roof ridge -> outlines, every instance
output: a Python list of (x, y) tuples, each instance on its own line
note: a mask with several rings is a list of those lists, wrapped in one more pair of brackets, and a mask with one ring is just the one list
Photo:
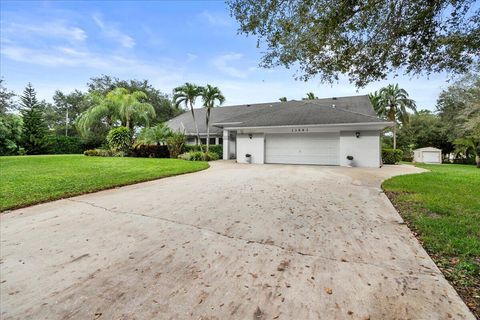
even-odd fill
[(365, 116), (374, 118), (384, 120), (377, 116), (370, 115), (363, 113), (350, 110), (346, 110), (346, 109), (340, 107), (326, 106), (322, 106), (317, 103), (313, 102), (310, 103), (318, 105), (322, 107), (328, 107), (336, 110), (340, 110), (346, 112), (352, 113), (353, 114), (357, 114)]

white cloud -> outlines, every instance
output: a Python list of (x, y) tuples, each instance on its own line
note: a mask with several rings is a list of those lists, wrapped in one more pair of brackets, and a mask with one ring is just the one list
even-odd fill
[(227, 26), (231, 25), (231, 21), (228, 16), (223, 13), (217, 12), (212, 12), (205, 10), (200, 14), (200, 18), (203, 20), (207, 21), (210, 25), (215, 26)]
[(117, 27), (116, 25), (110, 24), (105, 23), (100, 15), (97, 14), (92, 17), (95, 22), (105, 36), (111, 39), (120, 43), (124, 47), (129, 48), (133, 48), (136, 44), (134, 39), (126, 34), (122, 33)]
[(70, 41), (75, 41), (79, 42), (84, 41), (87, 37), (87, 33), (83, 29), (73, 26), (69, 26), (66, 21), (61, 20), (51, 22), (34, 25), (14, 23), (7, 24), (2, 31), (6, 36), (11, 35), (15, 37), (41, 36), (45, 37), (54, 38), (61, 38)]
[(211, 62), (219, 71), (227, 75), (237, 78), (245, 78), (249, 75), (247, 74), (253, 69), (249, 68), (245, 69), (241, 69), (231, 65), (232, 62), (238, 61), (243, 58), (243, 54), (239, 53), (229, 53), (227, 54), (221, 55), (214, 58)]

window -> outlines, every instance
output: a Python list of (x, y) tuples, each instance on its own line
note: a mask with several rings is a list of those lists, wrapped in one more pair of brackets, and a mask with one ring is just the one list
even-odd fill
[(219, 138), (219, 144), (222, 145), (223, 145), (223, 138)]
[(202, 145), (206, 144), (206, 138), (201, 138), (200, 140)]
[(214, 138), (209, 138), (209, 144), (210, 144), (212, 145), (216, 143), (216, 139)]

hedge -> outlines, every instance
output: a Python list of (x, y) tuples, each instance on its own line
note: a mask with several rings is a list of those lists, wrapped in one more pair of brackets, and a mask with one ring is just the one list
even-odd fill
[[(219, 144), (220, 145), (209, 145), (209, 152), (214, 153), (218, 156), (218, 159), (222, 159), (223, 157), (223, 145)], [(198, 145), (185, 145), (185, 150), (186, 152), (195, 151), (200, 151), (200, 146)], [(204, 151), (206, 150), (206, 145), (202, 145), (203, 152)]]
[(180, 159), (192, 161), (211, 161), (218, 160), (219, 158), (217, 154), (213, 152), (203, 153), (205, 152), (197, 151), (190, 151), (179, 155), (178, 159), (179, 158)]
[(160, 158), (169, 158), (170, 154), (167, 146), (165, 145), (139, 145), (131, 150), (130, 155), (133, 157), (139, 157)]
[(45, 143), (44, 154), (80, 154), (84, 151), (85, 147), (82, 141), (79, 137), (75, 136), (71, 137), (70, 136), (54, 135), (50, 135), (45, 138)]
[(399, 149), (383, 149), (382, 152), (382, 158), (383, 164), (395, 164), (401, 161), (403, 156), (403, 151)]

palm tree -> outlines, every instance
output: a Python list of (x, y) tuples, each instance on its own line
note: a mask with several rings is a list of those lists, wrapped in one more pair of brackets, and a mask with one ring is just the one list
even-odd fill
[(143, 91), (136, 91), (130, 94), (126, 88), (118, 88), (111, 91), (104, 97), (97, 94), (92, 94), (91, 97), (94, 105), (82, 114), (77, 121), (77, 125), (79, 129), (85, 132), (95, 124), (100, 121), (105, 122), (110, 128), (114, 125), (116, 121), (120, 121), (121, 125), (131, 129), (137, 124), (148, 124), (150, 119), (155, 117), (155, 111), (152, 105), (143, 101), (148, 98)]
[(201, 91), (201, 95), (203, 100), (203, 104), (206, 109), (206, 126), (207, 130), (206, 149), (207, 154), (209, 150), (209, 140), (210, 130), (209, 126), (210, 118), (210, 113), (212, 108), (215, 107), (215, 104), (218, 100), (218, 105), (224, 104), (225, 98), (222, 93), (218, 87), (214, 87), (208, 84)]
[(279, 101), (283, 102), (287, 102), (287, 97), (283, 97), (279, 98)]
[(196, 131), (197, 137), (197, 144), (200, 145), (201, 150), (201, 142), (197, 124), (196, 122), (194, 108), (193, 106), (197, 97), (199, 97), (201, 93), (201, 87), (187, 82), (182, 86), (177, 87), (172, 91), (174, 92), (173, 99), (177, 107), (182, 103), (184, 103), (186, 109), (190, 108)]
[(302, 98), (302, 100), (311, 100), (318, 99), (313, 92), (309, 92), (307, 93), (305, 98)]
[(134, 146), (135, 147), (143, 145), (160, 145), (166, 143), (167, 139), (172, 135), (172, 131), (165, 123), (160, 123), (155, 126), (143, 128), (136, 139)]
[(410, 99), (406, 90), (399, 88), (398, 84), (393, 85), (391, 84), (386, 87), (380, 89), (378, 93), (374, 93), (372, 103), (377, 113), (380, 117), (388, 119), (390, 121), (394, 122), (393, 133), (393, 146), (396, 150), (396, 131), (397, 123), (405, 124), (409, 122), (409, 115), (407, 109), (410, 109), (416, 112), (416, 105), (414, 100)]
[(455, 152), (457, 155), (461, 154), (468, 157), (470, 155), (471, 155), (475, 156), (475, 160), (477, 168), (480, 168), (480, 139), (472, 136), (468, 136), (470, 137), (460, 138), (455, 140), (454, 142), (455, 148)]
[(133, 129), (135, 122), (149, 124), (149, 119), (155, 117), (155, 111), (152, 105), (143, 101), (147, 100), (147, 95), (142, 91), (137, 91), (130, 93), (126, 88), (118, 88), (109, 92), (106, 96), (107, 102), (112, 104), (117, 111), (119, 119), (126, 128)]

